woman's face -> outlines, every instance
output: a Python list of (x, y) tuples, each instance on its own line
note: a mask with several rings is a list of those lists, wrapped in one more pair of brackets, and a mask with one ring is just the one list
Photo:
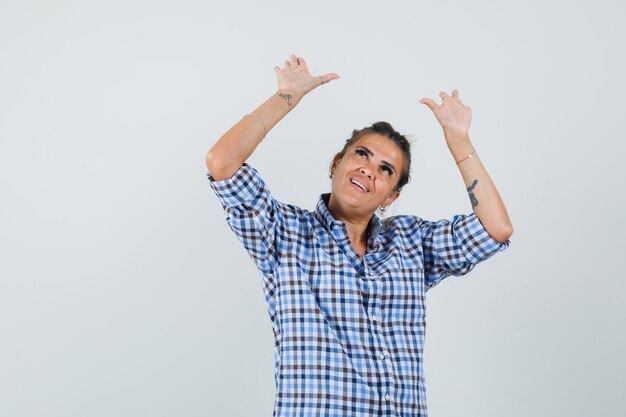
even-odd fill
[[(401, 149), (394, 142), (382, 135), (375, 133), (368, 133), (358, 140), (347, 149), (344, 156), (333, 165), (332, 195), (343, 208), (366, 215), (372, 214), (381, 204), (385, 207), (389, 205), (400, 195), (400, 191), (394, 191), (403, 168), (404, 160)], [(364, 190), (354, 182), (359, 182), (366, 189)]]

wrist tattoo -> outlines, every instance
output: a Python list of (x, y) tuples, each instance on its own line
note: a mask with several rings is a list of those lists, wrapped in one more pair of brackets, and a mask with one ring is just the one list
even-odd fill
[(278, 93), (278, 95), (282, 98), (286, 99), (289, 106), (292, 106), (291, 99), (292, 99), (292, 95), (288, 94)]
[(470, 187), (467, 188), (472, 206), (472, 207), (476, 207), (478, 205), (478, 201), (472, 191), (473, 191), (478, 181), (476, 180), (474, 180)]

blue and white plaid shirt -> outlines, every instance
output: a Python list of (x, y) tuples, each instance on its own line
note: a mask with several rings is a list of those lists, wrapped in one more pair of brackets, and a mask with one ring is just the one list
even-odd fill
[(224, 209), (226, 221), (261, 272), (263, 291), (274, 333), (275, 383), (277, 388), (273, 417), (337, 416), (346, 417), (397, 416), (408, 417), (427, 416), (426, 393), (422, 359), (426, 324), (425, 293), (449, 275), (460, 276), (468, 273), (480, 262), (507, 248), (511, 242), (500, 243), (490, 236), (474, 213), (467, 215), (456, 215), (450, 220), (428, 221), (412, 215), (393, 216), (383, 222), (375, 214), (369, 224), (370, 236), (365, 255), (361, 257), (354, 251), (343, 222), (335, 220), (327, 208), (329, 194), (321, 194), (314, 212), (275, 200), (257, 171), (245, 162), (231, 178), (215, 181), (209, 172), (207, 176)]

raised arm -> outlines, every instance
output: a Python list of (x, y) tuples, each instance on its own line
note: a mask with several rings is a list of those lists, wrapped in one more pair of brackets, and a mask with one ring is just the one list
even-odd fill
[(475, 214), (492, 237), (503, 244), (513, 233), (513, 228), (504, 204), (494, 184), (478, 156), (473, 145), (470, 140), (468, 133), (471, 122), (471, 108), (462, 104), (457, 90), (452, 90), (452, 98), (444, 92), (439, 92), (443, 102), (440, 106), (428, 97), (419, 101), (426, 105), (432, 110), (443, 129), (446, 142), (451, 153), (462, 175)]
[(271, 96), (251, 113), (245, 116), (225, 133), (220, 138), (210, 149), (207, 154), (205, 160), (207, 168), (216, 181), (229, 178), (238, 170), (254, 151), (265, 136), (278, 122), (299, 103), (303, 96), (320, 85), (339, 78), (336, 73), (328, 73), (322, 76), (313, 77), (310, 73), (307, 64), (302, 57), (291, 55), (290, 60), (285, 61), (283, 68), (274, 67), (278, 81), (278, 91)]

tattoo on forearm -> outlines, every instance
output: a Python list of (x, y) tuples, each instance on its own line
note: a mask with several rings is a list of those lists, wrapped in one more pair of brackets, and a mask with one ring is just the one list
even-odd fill
[(282, 98), (286, 99), (289, 106), (292, 106), (291, 99), (292, 99), (292, 95), (288, 94), (279, 93), (278, 95)]
[(476, 180), (474, 180), (470, 187), (467, 188), (467, 190), (469, 194), (472, 207), (476, 207), (478, 205), (478, 201), (472, 191), (473, 191), (478, 181)]

